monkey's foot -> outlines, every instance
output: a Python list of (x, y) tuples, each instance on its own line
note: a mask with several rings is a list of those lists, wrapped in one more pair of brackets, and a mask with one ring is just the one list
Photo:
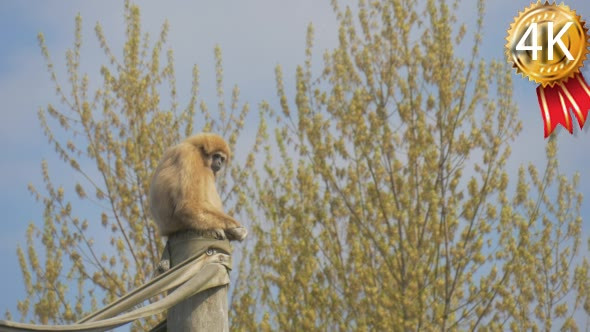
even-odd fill
[(205, 230), (199, 231), (200, 235), (204, 237), (209, 238), (220, 240), (224, 240), (228, 237), (226, 237), (226, 232), (222, 229), (212, 229), (208, 230)]
[(234, 240), (243, 241), (246, 237), (248, 233), (248, 231), (243, 227), (236, 227), (238, 228), (226, 229), (225, 232), (229, 240)]

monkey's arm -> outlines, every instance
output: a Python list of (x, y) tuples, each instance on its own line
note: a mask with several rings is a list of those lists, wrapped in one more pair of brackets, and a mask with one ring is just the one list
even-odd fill
[(196, 202), (185, 200), (176, 205), (173, 216), (176, 220), (176, 224), (182, 229), (192, 229), (202, 231), (212, 231), (223, 232), (231, 240), (242, 240), (246, 237), (247, 233), (245, 229), (240, 223), (230, 216), (218, 210), (210, 204), (206, 202)]

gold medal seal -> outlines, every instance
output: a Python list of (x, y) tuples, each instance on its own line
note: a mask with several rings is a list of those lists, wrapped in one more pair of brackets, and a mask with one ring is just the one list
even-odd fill
[(528, 7), (515, 18), (508, 31), (506, 50), (508, 59), (520, 74), (532, 81), (538, 83), (537, 93), (545, 125), (545, 137), (549, 136), (557, 124), (561, 124), (572, 133), (573, 128), (569, 109), (573, 110), (581, 129), (585, 121), (590, 105), (590, 89), (579, 71), (588, 55), (589, 37), (585, 23), (575, 11), (563, 4), (540, 3), (540, 1)]

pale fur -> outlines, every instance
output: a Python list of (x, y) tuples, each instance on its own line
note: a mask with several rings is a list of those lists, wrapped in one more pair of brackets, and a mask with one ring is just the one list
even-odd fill
[(247, 233), (240, 223), (230, 216), (224, 213), (222, 203), (215, 185), (215, 175), (211, 167), (211, 156), (216, 153), (223, 153), (227, 160), (230, 156), (229, 147), (222, 137), (215, 134), (206, 133), (192, 136), (177, 145), (170, 148), (165, 152), (153, 176), (150, 191), (150, 209), (161, 235), (167, 236), (180, 231), (190, 230), (199, 232), (205, 236), (235, 240), (243, 240)]

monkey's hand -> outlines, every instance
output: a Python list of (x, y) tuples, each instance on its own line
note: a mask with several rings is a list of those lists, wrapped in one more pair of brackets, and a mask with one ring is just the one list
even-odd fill
[(235, 228), (227, 229), (226, 228), (225, 233), (228, 239), (231, 240), (243, 241), (246, 237), (248, 233), (248, 231), (243, 227), (237, 227)]

